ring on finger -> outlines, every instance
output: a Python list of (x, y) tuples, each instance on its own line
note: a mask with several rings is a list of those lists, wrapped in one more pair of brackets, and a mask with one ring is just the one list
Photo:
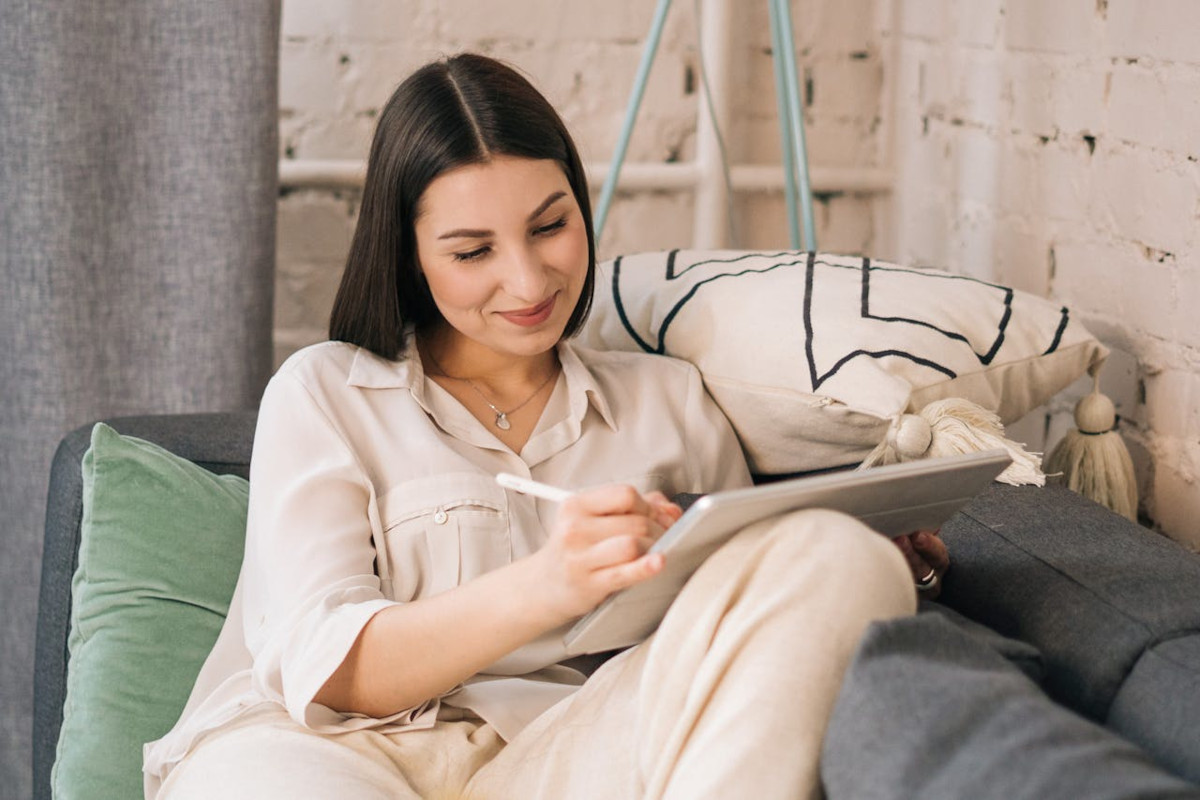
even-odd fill
[(928, 573), (922, 578), (916, 581), (915, 584), (919, 591), (925, 591), (933, 588), (938, 582), (938, 578), (936, 570), (931, 568)]

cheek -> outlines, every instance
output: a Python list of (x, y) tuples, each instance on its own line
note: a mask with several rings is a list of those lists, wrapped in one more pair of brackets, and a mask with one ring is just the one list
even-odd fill
[(444, 271), (435, 269), (426, 271), (426, 279), (435, 302), (445, 316), (481, 306), (490, 294), (482, 281), (475, 277), (462, 274), (450, 269)]
[(563, 232), (560, 236), (554, 238), (550, 244), (550, 254), (552, 262), (559, 271), (574, 276), (581, 281), (586, 273), (588, 258), (588, 245), (585, 231), (581, 227)]

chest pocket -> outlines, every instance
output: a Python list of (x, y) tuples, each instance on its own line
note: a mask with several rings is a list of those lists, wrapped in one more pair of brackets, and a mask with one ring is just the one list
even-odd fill
[(395, 598), (402, 601), (423, 598), (445, 591), (511, 562), (512, 556), (510, 521), (505, 493), (490, 476), (477, 473), (452, 473), (405, 481), (380, 498), (380, 510)]

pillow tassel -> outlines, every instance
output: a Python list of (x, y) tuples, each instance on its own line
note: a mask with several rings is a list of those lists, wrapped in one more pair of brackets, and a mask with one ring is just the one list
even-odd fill
[(1116, 430), (1117, 420), (1114, 403), (1098, 389), (1098, 379), (1092, 393), (1082, 398), (1076, 406), (1074, 414), (1077, 429), (1071, 429), (1046, 459), (1044, 469), (1054, 483), (1062, 485), (1136, 522), (1138, 503), (1138, 490), (1131, 457), (1127, 447)]
[(955, 455), (994, 449), (1003, 449), (1011, 456), (1012, 463), (996, 480), (1013, 485), (1045, 485), (1045, 477), (1039, 465), (1039, 453), (1028, 453), (1022, 445), (1005, 437), (1003, 425), (996, 414), (972, 402), (959, 398), (947, 398), (929, 403), (919, 414), (903, 414), (894, 419), (884, 440), (864, 460), (859, 470), (876, 465)]

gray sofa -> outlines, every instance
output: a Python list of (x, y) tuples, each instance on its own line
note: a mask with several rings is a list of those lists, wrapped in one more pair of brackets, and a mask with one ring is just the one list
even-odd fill
[[(823, 769), (829, 794), (835, 797), (1200, 797), (1200, 557), (1065, 490), (996, 485), (942, 529), (954, 559), (940, 600), (912, 619), (874, 626), (865, 639), (840, 696), (826, 745)], [(48, 798), (65, 692), (72, 576), (77, 562), (82, 507), (80, 461), (89, 444), (89, 425), (66, 436), (55, 455), (50, 482), (36, 644), (34, 747), (35, 798)], [(254, 424), (253, 413), (123, 418), (108, 422), (121, 433), (148, 439), (215, 472), (247, 475)]]

